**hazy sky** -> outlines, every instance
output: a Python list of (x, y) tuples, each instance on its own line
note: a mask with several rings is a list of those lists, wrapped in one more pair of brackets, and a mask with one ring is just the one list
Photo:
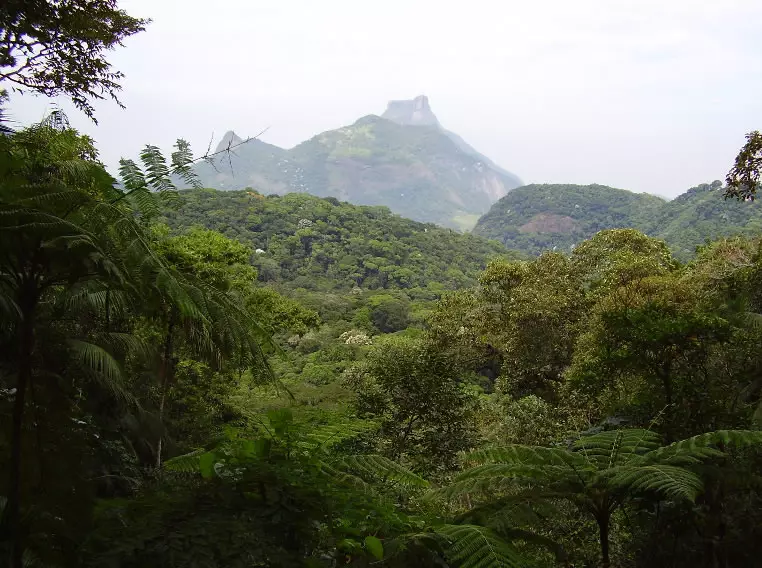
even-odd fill
[[(762, 128), (762, 1), (758, 0), (257, 0), (121, 0), (120, 5), (133, 15), (153, 18), (149, 28), (110, 56), (114, 66), (124, 72), (123, 111), (111, 103), (97, 104), (98, 127), (73, 110), (70, 114), (73, 124), (96, 139), (106, 164), (113, 165), (120, 156), (135, 156), (146, 142), (168, 147), (177, 136), (187, 138), (197, 151), (204, 151), (213, 132), (218, 139), (229, 128), (246, 137), (269, 127), (263, 140), (288, 148), (322, 131), (346, 125), (367, 114), (382, 114), (388, 100), (428, 95), (434, 112), (445, 127), (459, 134), (480, 151), (529, 182), (597, 183), (673, 196), (698, 183), (724, 177), (748, 130)], [(11, 116), (22, 123), (39, 119), (50, 104), (48, 99), (13, 96), (10, 107)]]

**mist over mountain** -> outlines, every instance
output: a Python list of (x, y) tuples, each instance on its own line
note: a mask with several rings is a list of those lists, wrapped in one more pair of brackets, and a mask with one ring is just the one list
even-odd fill
[[(368, 115), (348, 126), (322, 133), (288, 150), (255, 139), (237, 146), (228, 154), (223, 154), (214, 166), (203, 162), (196, 167), (204, 186), (226, 190), (252, 188), (264, 193), (304, 192), (323, 197), (333, 197), (362, 205), (384, 205), (396, 213), (412, 219), (464, 230), (472, 228), (480, 216), (487, 212), (493, 203), (522, 183), (517, 176), (500, 167), (478, 152), (457, 135), (444, 129), (432, 111), (427, 97), (420, 96), (412, 100), (391, 101), (383, 116)], [(217, 151), (239, 144), (242, 138), (230, 130), (218, 144)]]

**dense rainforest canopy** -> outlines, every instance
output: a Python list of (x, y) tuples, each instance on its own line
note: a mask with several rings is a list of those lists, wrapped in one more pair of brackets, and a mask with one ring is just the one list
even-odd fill
[[(121, 163), (118, 181), (105, 170), (93, 141), (72, 129), (59, 111), (41, 123), (0, 133), (0, 557), (3, 566), (22, 567), (492, 567), (743, 567), (756, 565), (762, 552), (762, 352), (762, 236), (746, 234), (705, 243), (688, 262), (680, 262), (666, 243), (631, 228), (601, 229), (569, 251), (546, 252), (530, 260), (479, 237), (405, 220), (380, 207), (361, 207), (307, 195), (265, 196), (253, 190), (223, 193), (200, 188), (189, 143), (179, 139), (168, 158), (151, 144)], [(143, 26), (108, 2), (33, 3), (1, 22), (31, 21), (43, 7), (43, 26), (72, 25), (66, 15), (93, 16), (55, 38), (75, 42), (102, 18), (116, 27), (110, 37), (95, 37), (93, 57)], [(759, 178), (757, 137), (752, 134), (729, 176), (727, 194), (748, 206)], [(100, 64), (73, 77), (64, 92), (75, 98), (118, 88), (117, 78)], [(51, 71), (71, 74), (51, 59)], [(178, 192), (175, 179), (195, 189)], [(723, 197), (715, 187), (706, 199)]]
[(507, 248), (526, 254), (537, 255), (546, 250), (569, 252), (575, 246), (602, 230), (616, 228), (634, 228), (666, 242), (677, 258), (685, 262), (693, 257), (697, 247), (715, 239), (742, 234), (753, 236), (762, 231), (762, 209), (759, 204), (721, 198), (724, 194), (731, 197), (733, 186), (715, 181), (693, 187), (670, 201), (645, 193), (638, 194), (601, 185), (535, 184), (517, 188), (494, 204), (488, 213), (481, 218), (474, 230), (475, 234), (502, 242)]

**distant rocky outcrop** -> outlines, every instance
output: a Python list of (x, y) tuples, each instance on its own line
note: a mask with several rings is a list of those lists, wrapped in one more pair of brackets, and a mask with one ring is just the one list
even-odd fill
[(433, 126), (440, 127), (439, 121), (431, 110), (428, 97), (421, 95), (411, 100), (394, 100), (389, 102), (386, 110), (381, 117), (403, 125)]
[(382, 117), (402, 125), (421, 125), (437, 127), (456, 144), (459, 149), (476, 158), (491, 168), (498, 171), (511, 181), (514, 187), (522, 185), (522, 181), (514, 174), (500, 167), (487, 157), (477, 151), (458, 135), (443, 128), (431, 109), (428, 97), (421, 95), (411, 100), (400, 100), (390, 101), (386, 110)]
[[(206, 163), (197, 165), (197, 172), (206, 187), (231, 190), (251, 187), (265, 193), (307, 192), (322, 197), (333, 197), (361, 205), (385, 205), (398, 214), (420, 221), (431, 222), (462, 230), (469, 230), (491, 205), (521, 183), (516, 176), (499, 167), (468, 145), (458, 136), (444, 129), (431, 109), (428, 98), (422, 95), (412, 100), (391, 101), (382, 117), (371, 115), (359, 119), (354, 124), (320, 134), (287, 151), (256, 139), (240, 145), (232, 153), (223, 155), (216, 167)], [(217, 145), (218, 152), (243, 140), (230, 130)]]
[(237, 145), (243, 142), (243, 139), (238, 136), (234, 131), (227, 131), (216, 147), (215, 152), (221, 152), (227, 149)]

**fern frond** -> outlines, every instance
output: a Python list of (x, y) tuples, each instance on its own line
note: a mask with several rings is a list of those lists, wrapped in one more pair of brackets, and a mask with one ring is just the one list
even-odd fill
[(163, 466), (166, 470), (178, 473), (198, 473), (200, 470), (200, 456), (207, 452), (204, 450), (197, 450), (192, 452), (166, 460), (163, 464)]
[(188, 142), (182, 139), (177, 139), (175, 146), (176, 150), (171, 155), (171, 174), (178, 177), (191, 187), (199, 190), (202, 186), (200, 179), (192, 167), (194, 160), (193, 155)]
[(90, 202), (91, 201), (88, 195), (79, 190), (61, 190), (63, 191), (47, 192), (19, 199), (17, 204), (35, 208), (50, 207), (64, 207), (68, 209), (76, 207)]
[(366, 494), (377, 494), (375, 485), (367, 482), (357, 475), (343, 471), (334, 467), (329, 463), (321, 463), (321, 471), (331, 479), (333, 483), (347, 487)]
[(522, 478), (547, 480), (556, 479), (560, 476), (564, 477), (573, 474), (573, 470), (565, 465), (554, 465), (519, 463), (510, 464), (494, 463), (473, 467), (456, 476), (455, 480), (458, 481), (470, 479), (491, 478), (506, 478), (517, 479)]
[(161, 205), (156, 196), (146, 187), (134, 189), (127, 194), (127, 199), (134, 209), (146, 218), (151, 219), (157, 217), (161, 211)]
[(613, 468), (606, 473), (611, 476), (610, 481), (612, 486), (627, 489), (632, 492), (643, 493), (651, 493), (671, 499), (681, 499), (693, 501), (703, 488), (703, 484), (698, 475), (684, 468), (665, 464), (631, 467)]
[(428, 493), (425, 498), (429, 500), (436, 499), (440, 499), (446, 502), (450, 503), (467, 496), (495, 496), (504, 495), (516, 490), (520, 485), (520, 481), (515, 477), (499, 477), (478, 477), (456, 480), (445, 486), (436, 489)]
[(510, 446), (484, 449), (471, 452), (465, 455), (462, 460), (466, 464), (472, 465), (495, 464), (529, 464), (534, 466), (547, 465), (568, 465), (583, 466), (585, 462), (583, 458), (564, 449), (535, 446), (512, 445)]
[(123, 158), (119, 160), (119, 174), (123, 185), (128, 192), (143, 189), (148, 189), (148, 184), (144, 173), (134, 160)]
[(608, 467), (623, 463), (636, 456), (644, 454), (659, 447), (661, 441), (659, 435), (651, 431), (643, 429), (623, 429), (603, 432), (590, 436), (585, 436), (577, 440), (573, 445), (573, 450), (600, 466)]
[(443, 525), (434, 529), (435, 534), (442, 539), (444, 552), (447, 560), (460, 568), (525, 568), (530, 563), (519, 554), (514, 547), (488, 529), (480, 526), (472, 525)]
[(355, 438), (373, 428), (374, 424), (359, 420), (355, 422), (344, 422), (336, 424), (329, 424), (316, 426), (310, 431), (305, 434), (298, 444), (302, 447), (309, 450), (326, 450), (342, 442)]
[(165, 159), (161, 151), (158, 147), (151, 145), (146, 145), (140, 154), (140, 158), (145, 168), (145, 177), (149, 187), (158, 192), (173, 191), (176, 189), (170, 178), (170, 172)]
[(556, 494), (532, 488), (502, 497), (492, 499), (482, 504), (478, 504), (455, 518), (456, 524), (476, 524), (487, 527), (501, 534), (510, 529), (520, 526), (530, 526), (538, 524), (542, 519), (558, 514), (558, 508), (550, 501)]
[(570, 467), (545, 465), (511, 464), (486, 464), (469, 469), (458, 475), (453, 482), (446, 486), (433, 491), (429, 496), (443, 499), (449, 501), (468, 495), (498, 496), (519, 490), (525, 486), (531, 486), (539, 483), (544, 485), (555, 484), (582, 485), (590, 473), (583, 470), (575, 470)]
[(723, 451), (716, 446), (728, 446), (743, 447), (762, 443), (762, 431), (742, 430), (720, 430), (695, 436), (652, 451), (642, 456), (643, 463), (669, 462), (674, 464), (683, 463), (694, 463), (723, 455)]
[(425, 488), (430, 484), (424, 479), (390, 459), (379, 455), (350, 455), (328, 463), (332, 468), (339, 471), (356, 475), (365, 481), (377, 480), (386, 481), (393, 481), (404, 487), (414, 487)]

